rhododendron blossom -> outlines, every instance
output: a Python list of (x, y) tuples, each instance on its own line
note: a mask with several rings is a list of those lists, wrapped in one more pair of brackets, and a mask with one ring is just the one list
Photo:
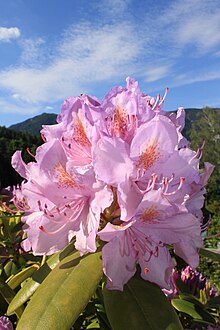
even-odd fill
[(164, 97), (154, 98), (141, 92), (137, 81), (127, 77), (127, 87), (113, 87), (100, 103), (95, 97), (82, 94), (78, 97), (71, 97), (65, 100), (55, 125), (44, 125), (41, 132), (45, 143), (37, 149), (33, 162), (26, 164), (22, 160), (20, 150), (13, 155), (12, 164), (19, 174), (25, 179), (20, 187), (14, 188), (14, 204), (25, 213), (22, 218), (24, 224), (23, 229), (27, 236), (22, 245), (25, 250), (32, 250), (35, 255), (48, 255), (60, 250), (75, 236), (75, 246), (82, 254), (96, 251), (96, 240), (105, 242), (102, 249), (103, 269), (107, 279), (107, 288), (112, 289), (123, 290), (123, 286), (135, 274), (137, 265), (140, 265), (142, 277), (168, 290), (172, 288), (172, 276), (174, 265), (169, 251), (170, 247), (193, 268), (199, 263), (198, 250), (202, 246), (201, 229), (203, 215), (201, 210), (204, 200), (205, 186), (214, 166), (206, 162), (203, 172), (199, 166), (203, 145), (196, 151), (191, 150), (189, 141), (182, 135), (185, 121), (185, 111), (180, 107), (176, 113), (171, 113), (161, 110), (167, 93), (167, 88)]

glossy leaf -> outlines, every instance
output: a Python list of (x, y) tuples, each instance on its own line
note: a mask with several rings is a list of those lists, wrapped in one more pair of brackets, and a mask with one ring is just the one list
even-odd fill
[(80, 257), (78, 252), (75, 253), (63, 259), (50, 273), (33, 296), (26, 308), (17, 326), (17, 330), (21, 330), (25, 329), (32, 330), (42, 330), (46, 329), (61, 330), (69, 330), (72, 325), (80, 314), (84, 309), (95, 290), (102, 276), (102, 269), (101, 252), (97, 251), (96, 253), (90, 254)]
[(105, 288), (103, 290), (104, 301), (107, 315), (113, 330), (123, 330), (130, 329), (128, 330), (147, 329), (155, 330), (162, 329), (177, 330), (182, 329), (182, 327), (178, 317), (167, 298), (158, 286), (154, 284), (144, 280), (137, 276), (134, 276), (124, 287), (124, 291), (111, 291)]
[(220, 251), (216, 249), (209, 249), (201, 248), (200, 250), (200, 254), (215, 261), (216, 261), (220, 262), (220, 253), (216, 251)]
[(172, 301), (172, 305), (180, 312), (181, 312), (185, 313), (189, 315), (193, 318), (197, 320), (201, 320), (215, 324), (215, 320), (211, 315), (210, 313), (209, 313), (199, 306), (198, 305), (188, 301), (179, 299), (173, 299)]
[(64, 248), (63, 251), (57, 253), (53, 255), (36, 271), (34, 273), (32, 276), (23, 286), (18, 292), (14, 298), (9, 305), (8, 309), (7, 314), (10, 315), (18, 308), (24, 304), (34, 293), (47, 276), (57, 265), (62, 259), (71, 253), (73, 253), (75, 250), (73, 243), (71, 243)]

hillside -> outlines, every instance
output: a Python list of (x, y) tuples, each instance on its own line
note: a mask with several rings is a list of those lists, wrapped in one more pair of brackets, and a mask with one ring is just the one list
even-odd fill
[(24, 132), (29, 133), (33, 135), (38, 135), (42, 127), (42, 125), (46, 124), (49, 125), (56, 124), (56, 119), (57, 115), (53, 113), (44, 113), (42, 114), (26, 120), (20, 123), (12, 125), (9, 128), (18, 132)]
[(0, 126), (0, 153), (1, 157), (0, 166), (0, 188), (14, 185), (22, 180), (12, 167), (11, 164), (11, 158), (13, 154), (16, 150), (22, 150), (22, 152), (25, 162), (29, 162), (33, 160), (26, 150), (28, 147), (33, 154), (36, 148), (43, 142), (39, 134), (36, 136), (23, 132), (19, 132)]

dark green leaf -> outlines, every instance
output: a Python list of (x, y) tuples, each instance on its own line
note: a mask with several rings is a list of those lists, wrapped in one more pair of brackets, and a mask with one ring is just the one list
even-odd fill
[(23, 224), (24, 223), (20, 222), (18, 223), (12, 228), (11, 232), (14, 233), (15, 233), (21, 230), (23, 225)]
[(200, 250), (200, 254), (206, 257), (216, 261), (220, 262), (220, 253), (216, 251), (220, 251), (216, 249), (209, 249), (201, 248)]
[[(0, 291), (1, 295), (8, 304), (10, 303), (15, 295), (14, 291), (9, 287), (7, 283), (0, 277)], [(20, 317), (23, 311), (23, 307), (20, 307), (14, 311), (18, 318), (19, 317)]]
[(11, 275), (12, 275), (16, 274), (18, 270), (18, 268), (14, 262), (15, 261), (11, 260), (8, 262), (7, 263), (4, 268), (4, 271), (8, 279)]
[(213, 307), (220, 307), (220, 295), (217, 296), (212, 298), (211, 298), (209, 302), (208, 301), (208, 306)]
[(124, 291), (111, 291), (105, 288), (103, 290), (104, 301), (107, 315), (113, 330), (126, 330), (149, 329), (154, 330), (163, 329), (176, 330), (183, 329), (176, 313), (160, 288), (156, 285), (147, 281), (145, 281), (138, 276), (134, 276), (124, 287)]

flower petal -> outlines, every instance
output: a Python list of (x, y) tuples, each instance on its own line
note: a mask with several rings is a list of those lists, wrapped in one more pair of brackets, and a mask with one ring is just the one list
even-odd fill
[(94, 151), (94, 163), (93, 161), (95, 171), (99, 179), (109, 184), (116, 186), (123, 181), (132, 174), (133, 170), (133, 164), (128, 155), (128, 144), (119, 138), (109, 138), (105, 137), (98, 141), (97, 145)]
[(108, 279), (107, 282), (107, 288), (111, 290), (122, 290), (125, 283), (135, 274), (136, 270), (136, 262), (135, 258), (130, 255), (121, 254), (122, 245), (124, 244), (123, 237), (119, 238), (120, 237), (116, 237), (102, 248), (103, 267), (104, 272)]
[[(171, 279), (172, 271), (174, 267), (170, 254), (166, 247), (158, 247), (158, 255), (156, 256), (152, 256), (150, 260), (147, 262), (145, 264), (143, 259), (139, 259), (139, 263), (141, 266), (142, 271), (141, 272), (141, 277), (160, 286), (162, 288), (171, 289), (172, 285), (171, 283)], [(146, 272), (146, 268), (147, 266), (147, 270)]]

